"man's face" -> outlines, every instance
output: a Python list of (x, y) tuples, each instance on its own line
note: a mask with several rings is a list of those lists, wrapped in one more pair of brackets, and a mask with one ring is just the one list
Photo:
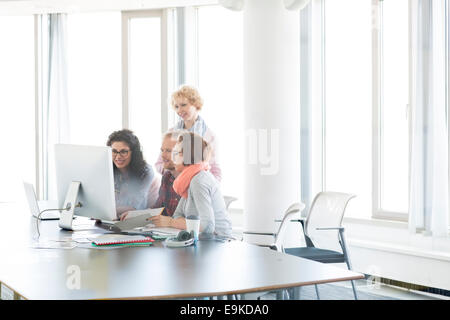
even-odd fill
[(175, 166), (172, 160), (172, 151), (176, 143), (177, 142), (170, 137), (168, 137), (163, 140), (161, 148), (161, 155), (163, 163), (164, 169), (169, 170), (174, 170)]

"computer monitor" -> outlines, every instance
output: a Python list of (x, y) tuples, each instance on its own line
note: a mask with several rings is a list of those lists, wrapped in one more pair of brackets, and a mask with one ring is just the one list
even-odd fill
[(67, 210), (61, 210), (61, 217), (59, 222), (59, 226), (65, 229), (74, 230), (72, 223), (74, 214), (77, 215), (108, 221), (116, 220), (116, 213), (112, 156), (111, 148), (104, 146), (90, 146), (59, 144), (55, 144), (55, 162), (58, 202), (61, 207)]

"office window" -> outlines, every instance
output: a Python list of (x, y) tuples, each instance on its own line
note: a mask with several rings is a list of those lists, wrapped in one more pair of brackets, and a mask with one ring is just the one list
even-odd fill
[(324, 14), (325, 22), (325, 59), (324, 69), (325, 81), (324, 158), (324, 190), (351, 193), (358, 195), (348, 207), (347, 215), (362, 217), (371, 215), (372, 161), (372, 111), (371, 72), (372, 60), (371, 23), (371, 0), (342, 0), (340, 1), (326, 1)]
[(85, 13), (68, 15), (67, 24), (67, 53), (68, 75), (68, 89), (71, 143), (87, 145), (105, 145), (109, 134), (114, 131), (122, 128), (121, 63), (121, 17), (119, 12), (112, 13)]
[(382, 10), (381, 29), (381, 93), (380, 116), (380, 193), (380, 211), (407, 213), (408, 209), (408, 165), (409, 140), (407, 110), (409, 90), (408, 86), (409, 70), (408, 15), (408, 0), (398, 0), (396, 1), (381, 1)]
[(129, 120), (129, 128), (134, 131), (140, 140), (145, 158), (149, 164), (154, 164), (158, 157), (161, 144), (162, 122), (161, 115), (161, 19), (160, 14), (152, 16), (130, 17), (128, 24), (129, 29), (128, 34), (129, 39), (128, 48), (128, 98)]
[(36, 184), (35, 153), (35, 100), (34, 27), (34, 16), (0, 16), (0, 41), (1, 45), (0, 56), (0, 134), (2, 138), (2, 150), (0, 172), (0, 202), (19, 200), (23, 195), (22, 180)]
[(221, 7), (210, 6), (198, 8), (198, 84), (200, 92), (204, 100), (204, 106), (200, 114), (217, 136), (219, 159), (222, 171), (222, 194), (234, 196), (240, 199), (233, 206), (242, 207), (243, 191), (244, 132), (243, 95), (243, 18), (242, 13), (228, 10)]

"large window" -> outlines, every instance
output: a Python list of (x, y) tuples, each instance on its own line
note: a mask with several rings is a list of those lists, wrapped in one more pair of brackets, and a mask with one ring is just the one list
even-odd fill
[(163, 86), (162, 79), (163, 62), (167, 61), (166, 52), (163, 48), (163, 24), (162, 11), (150, 11), (152, 12), (128, 13), (123, 14), (123, 41), (124, 47), (127, 51), (123, 62), (126, 67), (125, 102), (127, 117), (126, 126), (135, 132), (141, 143), (145, 159), (153, 165), (158, 157), (160, 148), (164, 114), (162, 104), (163, 99), (162, 90)]
[(352, 193), (358, 195), (349, 207), (347, 214), (353, 216), (370, 216), (371, 211), (372, 141), (372, 124), (371, 65), (372, 53), (371, 30), (371, 0), (351, 0), (333, 1), (325, 1), (325, 40), (324, 44), (325, 52), (325, 60), (324, 81), (325, 87), (324, 156), (325, 160), (324, 181), (324, 190)]
[(0, 56), (0, 108), (2, 112), (0, 119), (0, 134), (2, 138), (2, 150), (0, 172), (0, 202), (18, 200), (23, 193), (22, 179), (31, 183), (36, 183), (35, 154), (35, 86), (34, 41), (34, 16), (0, 16), (0, 41), (1, 45)]
[[(347, 215), (358, 217), (376, 217), (406, 219), (408, 208), (409, 131), (408, 122), (409, 84), (409, 2), (405, 0), (344, 0), (340, 1), (318, 0), (313, 3), (313, 13), (312, 34), (316, 36), (312, 41), (313, 65), (321, 65), (321, 74), (316, 72), (312, 75), (313, 79), (321, 77), (322, 90), (313, 91), (313, 100), (321, 101), (323, 115), (320, 120), (323, 130), (322, 145), (323, 170), (320, 177), (316, 172), (314, 181), (320, 181), (323, 190), (347, 192), (358, 195), (349, 205)], [(315, 21), (319, 18), (323, 20), (322, 27), (318, 28)], [(314, 45), (318, 42), (317, 36), (322, 37), (321, 46)], [(314, 118), (316, 126), (319, 118)], [(324, 52), (322, 61), (320, 52)]]
[(236, 197), (240, 200), (232, 205), (242, 208), (243, 192), (244, 131), (243, 94), (243, 18), (242, 13), (230, 11), (221, 7), (211, 7), (203, 7), (198, 9), (198, 84), (200, 92), (204, 100), (204, 106), (201, 113), (207, 124), (216, 135), (218, 140), (218, 151), (219, 161), (222, 171), (222, 194)]
[(96, 145), (105, 145), (109, 134), (113, 131), (122, 129), (121, 62), (121, 16), (119, 12), (111, 13), (91, 13), (69, 14), (67, 21), (67, 49), (69, 114), (70, 118), (70, 131), (71, 143), (75, 144)]
[(409, 99), (409, 67), (408, 0), (387, 0), (380, 3), (381, 15), (381, 46), (380, 50), (381, 58), (380, 118), (380, 186), (380, 193), (379, 210), (385, 212), (393, 212), (406, 213), (408, 209), (408, 144), (408, 123), (407, 110)]

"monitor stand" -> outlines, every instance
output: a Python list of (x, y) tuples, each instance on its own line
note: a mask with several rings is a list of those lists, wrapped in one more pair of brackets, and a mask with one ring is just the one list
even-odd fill
[(60, 211), (60, 216), (59, 225), (62, 229), (75, 231), (77, 230), (81, 230), (83, 226), (74, 226), (73, 223), (74, 210), (77, 205), (76, 203), (81, 182), (77, 181), (72, 181), (67, 192), (65, 199), (63, 208), (68, 208)]

